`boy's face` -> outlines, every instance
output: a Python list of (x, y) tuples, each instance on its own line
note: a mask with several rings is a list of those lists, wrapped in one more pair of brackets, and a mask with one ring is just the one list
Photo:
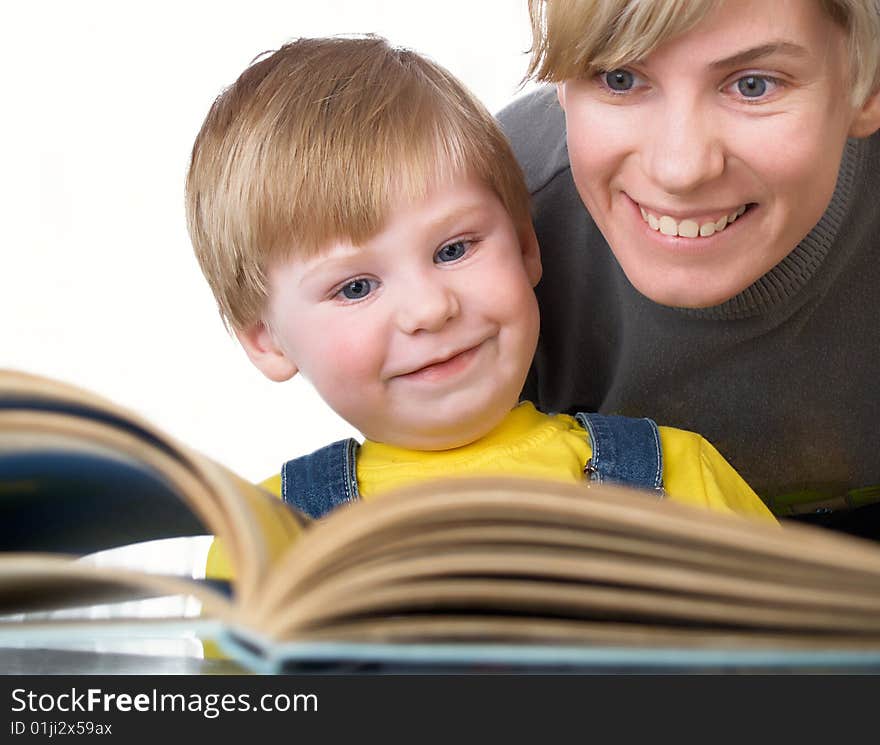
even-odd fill
[(497, 196), (477, 178), (462, 176), (431, 188), (424, 199), (393, 209), (382, 230), (362, 245), (336, 244), (312, 259), (294, 259), (270, 269), (267, 322), (238, 335), (253, 361), (272, 379), (281, 380), (301, 371), (333, 409), (370, 439), (416, 449), (445, 449), (474, 441), (499, 423), (517, 401), (536, 346), (540, 320), (533, 288), (540, 276), (540, 262), (533, 232), (521, 241), (513, 222)]
[(832, 196), (847, 135), (864, 136), (878, 127), (876, 97), (857, 109), (851, 104), (845, 32), (828, 18), (815, 0), (727, 0), (694, 29), (662, 45), (649, 56), (617, 71), (565, 82), (559, 86), (559, 97), (566, 114), (568, 147), (577, 190), (632, 284), (651, 300), (668, 306), (703, 307), (719, 304), (748, 287), (790, 253), (820, 219)]

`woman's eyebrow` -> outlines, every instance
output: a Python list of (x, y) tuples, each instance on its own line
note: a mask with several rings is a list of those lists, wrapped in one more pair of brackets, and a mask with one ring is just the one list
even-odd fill
[(710, 63), (710, 68), (725, 68), (743, 65), (777, 54), (800, 58), (809, 57), (809, 51), (804, 47), (788, 41), (780, 40), (766, 43), (744, 50), (725, 58)]

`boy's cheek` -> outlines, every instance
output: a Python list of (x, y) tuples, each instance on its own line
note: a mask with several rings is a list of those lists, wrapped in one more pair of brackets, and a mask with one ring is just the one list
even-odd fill
[(313, 378), (309, 381), (319, 389), (330, 387), (337, 390), (362, 387), (377, 379), (381, 368), (381, 357), (375, 344), (371, 344), (369, 335), (356, 333), (335, 334), (329, 329), (322, 340), (314, 347), (310, 369), (304, 371), (307, 378)]

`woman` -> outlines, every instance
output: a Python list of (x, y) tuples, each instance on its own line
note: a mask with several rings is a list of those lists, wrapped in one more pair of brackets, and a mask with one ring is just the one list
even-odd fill
[(867, 536), (880, 530), (880, 506), (860, 506), (880, 501), (880, 313), (880, 80), (880, 4), (875, 0), (578, 0), (531, 0), (534, 39), (531, 75), (551, 85), (513, 103), (499, 115), (527, 174), (545, 273), (537, 289), (542, 313), (541, 341), (524, 394), (548, 411), (594, 410), (655, 418), (659, 423), (704, 432), (779, 515), (795, 515)]

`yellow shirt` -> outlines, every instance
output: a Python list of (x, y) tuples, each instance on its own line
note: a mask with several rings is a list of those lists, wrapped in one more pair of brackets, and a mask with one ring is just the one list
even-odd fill
[[(476, 442), (455, 449), (440, 451), (415, 451), (367, 440), (358, 452), (357, 472), (360, 495), (365, 501), (392, 489), (417, 482), (456, 475), (469, 476), (505, 475), (547, 479), (572, 483), (585, 483), (583, 467), (592, 455), (588, 434), (574, 417), (566, 415), (547, 415), (537, 411), (531, 403), (525, 402), (513, 409), (498, 427)], [(770, 511), (748, 485), (712, 445), (698, 434), (669, 427), (659, 427), (663, 465), (663, 482), (667, 497), (675, 501), (775, 520)]]
[[(358, 486), (361, 498), (367, 501), (393, 489), (409, 484), (455, 475), (468, 476), (506, 475), (555, 480), (571, 483), (585, 483), (583, 468), (591, 456), (589, 436), (575, 418), (567, 415), (547, 415), (537, 411), (531, 403), (524, 402), (513, 409), (498, 427), (476, 442), (457, 448), (441, 451), (416, 451), (367, 440), (359, 449), (357, 461)], [(679, 502), (776, 521), (773, 515), (748, 485), (707, 440), (692, 432), (661, 426), (659, 430), (663, 465), (663, 482), (667, 498)], [(206, 573), (209, 578), (229, 578), (232, 573), (221, 547), (216, 541), (209, 552)], [(280, 473), (262, 482), (261, 486), (281, 497)]]

